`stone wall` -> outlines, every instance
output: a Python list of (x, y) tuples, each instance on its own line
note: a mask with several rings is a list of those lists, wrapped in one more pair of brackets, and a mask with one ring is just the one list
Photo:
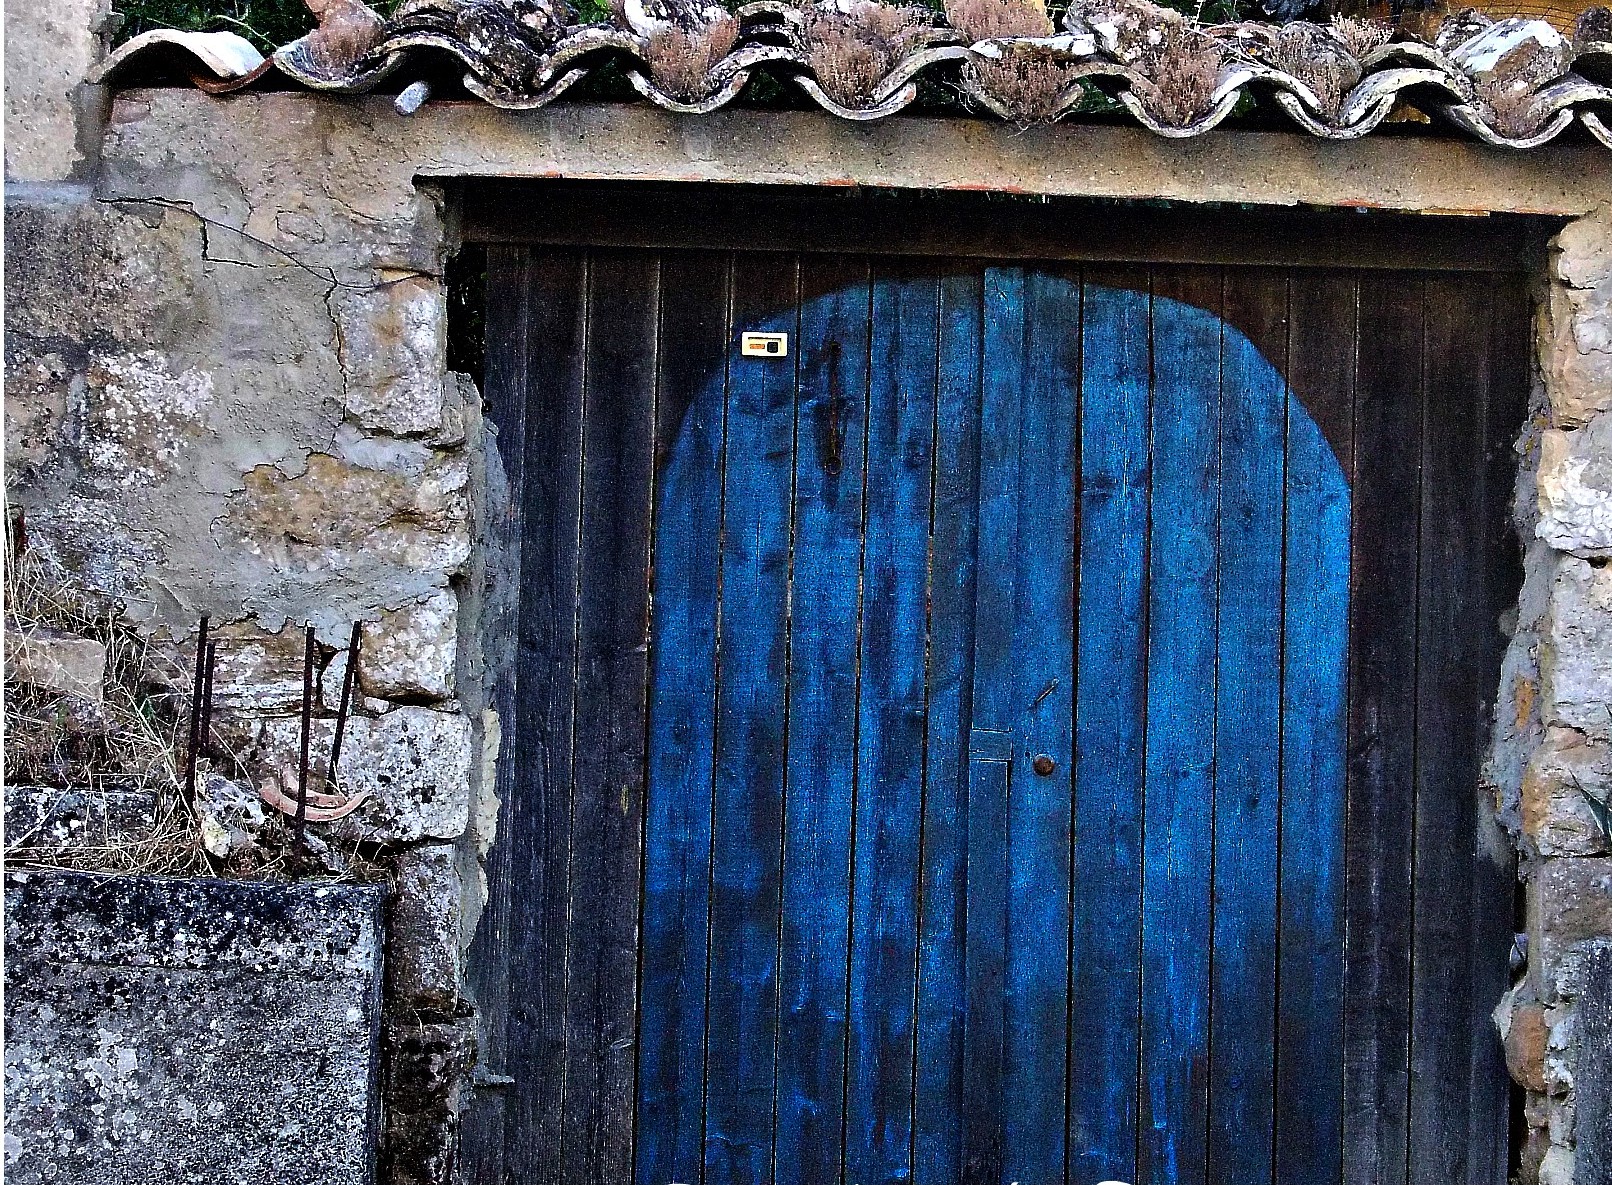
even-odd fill
[[(500, 728), (488, 705), (479, 619), (497, 561), (487, 550), (500, 480), (494, 426), (483, 423), (475, 384), (446, 370), (444, 267), (455, 245), (451, 180), (463, 176), (564, 176), (997, 188), (1094, 195), (1542, 212), (1570, 216), (1540, 290), (1540, 396), (1522, 446), (1518, 520), (1529, 549), (1528, 579), (1505, 669), (1490, 778), (1524, 852), (1530, 910), (1527, 974), (1498, 1011), (1513, 1072), (1530, 1090), (1528, 1166), (1547, 1185), (1574, 1181), (1574, 1018), (1587, 952), (1612, 942), (1612, 850), (1604, 801), (1612, 782), (1612, 215), (1595, 177), (1605, 159), (1568, 148), (1505, 155), (1463, 144), (1407, 139), (1318, 146), (1292, 136), (1232, 132), (1177, 146), (1125, 128), (1051, 128), (1018, 135), (961, 121), (899, 120), (864, 129), (800, 113), (729, 112), (695, 121), (637, 108), (567, 107), (521, 116), (444, 103), (403, 121), (383, 98), (347, 101), (278, 92), (216, 99), (185, 90), (128, 92), (104, 109), (79, 87), (39, 84), (37, 101), (8, 73), (8, 114), (38, 134), (38, 144), (7, 160), (8, 176), (37, 183), (7, 190), (7, 497), (25, 512), (30, 537), (182, 657), (204, 613), (219, 631), (219, 723), (254, 780), (280, 778), (296, 744), (303, 624), (314, 624), (321, 644), (315, 754), (326, 751), (350, 623), (366, 622), (358, 707), (342, 762), (347, 786), (372, 792), (355, 815), (315, 830), (335, 853), (361, 843), (396, 885), (387, 918), (383, 1164), (394, 1182), (446, 1181), (475, 1039), (463, 968), (499, 810), (491, 776)], [(254, 796), (208, 782), (217, 848), (232, 859), (264, 817)], [(84, 34), (38, 71), (46, 79), (81, 77)], [(28, 35), (14, 13), (7, 40)]]
[(1490, 771), (1521, 848), (1527, 900), (1527, 971), (1497, 1011), (1512, 1074), (1526, 1089), (1529, 1138), (1523, 1154), (1524, 1179), (1552, 1185), (1604, 1179), (1612, 1164), (1577, 1172), (1575, 1151), (1582, 1128), (1598, 1123), (1603, 1147), (1612, 1117), (1575, 1107), (1574, 1070), (1586, 1057), (1578, 1039), (1578, 1007), (1596, 951), (1612, 951), (1612, 209), (1611, 204), (1567, 226), (1555, 240), (1538, 310), (1539, 385), (1532, 419), (1523, 437), (1516, 517), (1529, 557), (1516, 634), (1506, 660)]

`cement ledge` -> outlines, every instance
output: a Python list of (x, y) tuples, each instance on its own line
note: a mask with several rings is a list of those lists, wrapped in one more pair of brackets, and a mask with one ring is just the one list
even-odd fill
[[(175, 134), (183, 128), (200, 143), (240, 142), (261, 159), (369, 155), (384, 173), (406, 168), (417, 178), (541, 178), (620, 179), (989, 191), (1068, 196), (1365, 208), (1448, 213), (1498, 212), (1577, 216), (1612, 200), (1612, 160), (1597, 146), (1548, 146), (1522, 153), (1446, 138), (1383, 135), (1345, 143), (1320, 141), (1297, 133), (1220, 130), (1195, 140), (1175, 141), (1125, 126), (1066, 123), (1019, 132), (995, 122), (962, 118), (900, 117), (857, 125), (809, 111), (725, 110), (703, 116), (680, 116), (643, 104), (561, 104), (531, 112), (505, 112), (472, 102), (433, 102), (412, 117), (397, 116), (386, 95), (347, 100), (287, 91), (217, 98), (189, 89), (125, 91), (115, 103), (109, 137), (152, 118)], [(298, 134), (318, 130), (311, 144)]]

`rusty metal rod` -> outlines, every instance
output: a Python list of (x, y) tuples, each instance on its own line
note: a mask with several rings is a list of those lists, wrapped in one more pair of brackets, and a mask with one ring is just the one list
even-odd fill
[(356, 681), (356, 672), (361, 643), (362, 622), (355, 622), (352, 627), (334, 733), (333, 744), (327, 774), (327, 786), (333, 794), (337, 792), (336, 784), (338, 764)]
[(187, 802), (195, 802), (195, 781), (199, 742), (208, 640), (209, 616), (203, 615), (199, 620), (196, 660), (191, 700), (189, 705), (188, 740), (185, 780), (185, 796)]
[(301, 728), (294, 833), (296, 841), (299, 846), (304, 842), (305, 835), (314, 683), (314, 672), (316, 641), (314, 627), (310, 625), (306, 627), (303, 690), (301, 709)]
[(210, 756), (212, 752), (211, 737), (211, 728), (213, 712), (213, 698), (218, 642), (210, 638), (206, 645), (202, 697), (202, 709), (198, 741), (202, 753)]

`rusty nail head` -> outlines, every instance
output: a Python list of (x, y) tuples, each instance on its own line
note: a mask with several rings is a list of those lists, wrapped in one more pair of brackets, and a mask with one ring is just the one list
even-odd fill
[(1032, 761), (1032, 769), (1039, 776), (1049, 776), (1056, 767), (1056, 763), (1050, 755), (1042, 753), (1035, 756)]

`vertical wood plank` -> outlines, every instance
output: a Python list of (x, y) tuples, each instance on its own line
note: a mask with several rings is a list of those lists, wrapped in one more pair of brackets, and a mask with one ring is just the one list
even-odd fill
[(933, 271), (917, 261), (875, 262), (872, 271), (872, 342), (867, 418), (867, 470), (856, 803), (853, 855), (848, 1073), (846, 1095), (846, 1179), (864, 1185), (911, 1180), (919, 853), (924, 768), (928, 534), (934, 415), (938, 284)]
[(961, 1185), (963, 1090), (968, 1071), (964, 1050), (968, 744), (973, 697), (971, 684), (976, 567), (979, 427), (982, 350), (982, 272), (953, 273), (940, 279), (930, 576), (929, 691), (926, 781), (924, 806), (916, 1065), (914, 1179), (927, 1185)]
[(782, 880), (783, 903), (775, 1178), (781, 1184), (812, 1185), (841, 1179), (852, 820), (856, 768), (857, 674), (869, 314), (867, 265), (864, 260), (825, 257), (803, 259), (799, 353), (801, 377), (796, 409), (795, 511), (789, 689), (789, 751)]
[(1392, 1185), (1406, 1180), (1410, 971), (1411, 811), (1415, 753), (1416, 607), (1413, 576), (1417, 568), (1422, 422), (1421, 277), (1369, 272), (1360, 274), (1355, 432), (1353, 541), (1351, 546), (1349, 754), (1346, 856), (1344, 1179), (1350, 1185)]
[[(794, 431), (795, 360), (735, 355), (729, 361), (722, 522), (721, 612), (718, 651), (717, 726), (708, 1018), (705, 1158), (707, 1179), (715, 1185), (759, 1185), (771, 1175), (777, 1023), (777, 976), (786, 722), (788, 574)], [(769, 255), (738, 255), (733, 268), (733, 330), (797, 333), (797, 270), (793, 261)]]
[(726, 362), (730, 340), (728, 255), (670, 252), (663, 257), (656, 446), (656, 524), (643, 921), (642, 997), (639, 1042), (637, 1179), (641, 1185), (698, 1184), (702, 1174), (709, 896), (715, 732), (716, 645), (720, 556), (721, 482)]
[[(1220, 532), (1215, 785), (1208, 1180), (1217, 1185), (1256, 1185), (1271, 1178), (1276, 976), (1276, 903), (1280, 738), (1283, 455), (1284, 451), (1286, 275), (1272, 270), (1238, 268), (1226, 272), (1222, 363)], [(1257, 340), (1284, 355), (1266, 359), (1253, 344)]]
[[(1475, 640), (1478, 690), (1492, 694), (1508, 641), (1500, 626), (1501, 616), (1516, 605), (1523, 579), (1521, 546), (1511, 512), (1519, 457), (1515, 446), (1524, 424), (1529, 396), (1532, 346), (1530, 301), (1525, 281), (1519, 277), (1484, 277), (1473, 282), (1492, 286), (1489, 376), (1483, 419), (1482, 500), (1479, 509), (1487, 627)], [(1497, 801), (1480, 786), (1477, 813), (1473, 1000), (1468, 1022), (1472, 1036), (1472, 1179), (1485, 1185), (1503, 1185), (1508, 1178), (1511, 1081), (1492, 1017), (1493, 1005), (1510, 985), (1509, 954), (1518, 889), (1514, 847), (1497, 818)], [(1495, 704), (1487, 699), (1482, 722), (1492, 728)]]
[(590, 264), (579, 572), (577, 719), (581, 734), (573, 764), (571, 897), (566, 1010), (567, 1065), (562, 1138), (567, 1185), (620, 1185), (632, 1172), (639, 894), (645, 759), (652, 466), (655, 416), (658, 266), (656, 256), (643, 252), (597, 251)]
[(1578, 1048), (1573, 1080), (1577, 1091), (1576, 1152), (1575, 1172), (1582, 1185), (1612, 1185), (1612, 948), (1591, 948), (1585, 960), (1584, 987), (1576, 1020)]
[(1488, 378), (1489, 286), (1467, 286), (1463, 278), (1433, 275), (1426, 280), (1424, 292), (1424, 413), (1417, 656), (1416, 751), (1411, 1019), (1410, 1180), (1429, 1183), (1470, 1179), (1473, 991), (1478, 770), (1483, 733), (1483, 699), (1495, 673), (1477, 668), (1478, 643), (1496, 627), (1485, 611), (1482, 581), (1474, 580), (1467, 566), (1484, 552), (1476, 512), (1482, 503), (1482, 411)]
[(1016, 268), (988, 268), (984, 276), (982, 378), (979, 466), (978, 572), (991, 575), (976, 582), (974, 662), (968, 777), (967, 897), (964, 1128), (964, 1181), (993, 1182), (1004, 1180), (1004, 995), (1006, 964), (1006, 838), (1008, 782), (1017, 673), (1012, 634), (1019, 564), (1020, 400), (1023, 370), (1025, 272)]
[(547, 251), (535, 256), (529, 273), (526, 438), (522, 507), (525, 529), (521, 561), (521, 601), (518, 652), (523, 677), (517, 687), (516, 725), (508, 739), (513, 749), (517, 787), (511, 832), (510, 883), (520, 887), (510, 909), (522, 922), (510, 935), (510, 976), (522, 988), (510, 1008), (506, 1064), (513, 1078), (506, 1115), (509, 1165), (532, 1166), (535, 1181), (560, 1181), (564, 1162), (562, 1144), (563, 1089), (568, 1053), (566, 1016), (568, 919), (575, 706), (583, 403), (587, 303), (586, 256), (578, 251)]
[[(1023, 381), (1020, 412), (1019, 563), (1013, 631), (1017, 686), (1011, 722), (1016, 733), (1008, 796), (1007, 967), (1005, 981), (1004, 1167), (1009, 1180), (1052, 1182), (1065, 1173), (1069, 949), (1074, 677), (1075, 440), (1080, 369), (1080, 279), (1045, 266), (1026, 273)], [(1052, 769), (1038, 773), (1035, 761), (1050, 757)]]
[(1151, 448), (1153, 468), (1147, 651), (1148, 657), (1142, 961), (1140, 1154), (1136, 1181), (1150, 1185), (1196, 1185), (1204, 1180), (1208, 1098), (1210, 902), (1215, 706), (1221, 335), (1221, 272), (1214, 270), (1157, 269), (1153, 279)]
[(1145, 630), (1149, 483), (1148, 430), (1150, 347), (1148, 276), (1144, 270), (1104, 269), (1086, 271), (1082, 316), (1081, 463), (1077, 669), (1073, 938), (1069, 1127), (1070, 1181), (1135, 1180), (1139, 1044), (1143, 755), (1146, 693)]
[[(523, 478), (528, 343), (530, 247), (500, 246), (487, 249), (485, 373), (480, 378), (487, 403), (492, 445), (488, 466), (488, 591), (483, 613), (483, 647), (492, 684), (489, 699), (503, 734), (494, 778), (499, 807), (496, 842), (487, 857), (487, 897), (467, 962), (478, 1018), (478, 1056), (492, 1073), (508, 1076), (506, 1037), (511, 996), (510, 947), (512, 936), (511, 901), (522, 890), (511, 877), (518, 789), (512, 739), (519, 734), (517, 708), (520, 557), (525, 524), (520, 500)], [(466, 1180), (502, 1180), (506, 1091), (484, 1089), (474, 1094), (462, 1120), (461, 1163)]]
[(1276, 1096), (1276, 1177), (1278, 1181), (1336, 1181), (1342, 1172), (1343, 874), (1346, 779), (1350, 490), (1356, 325), (1355, 280), (1347, 274), (1305, 275), (1292, 278), (1288, 375), (1282, 733)]

